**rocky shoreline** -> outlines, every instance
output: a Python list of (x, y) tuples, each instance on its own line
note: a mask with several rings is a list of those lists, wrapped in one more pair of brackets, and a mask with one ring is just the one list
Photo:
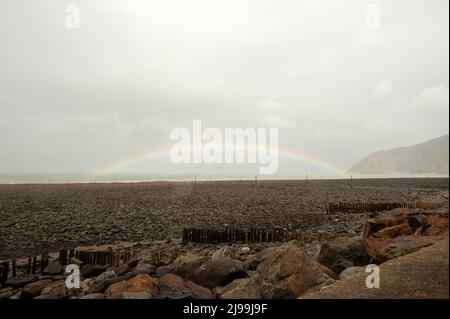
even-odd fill
[[(55, 259), (48, 264), (41, 275), (21, 275), (7, 280), (0, 289), (0, 299), (206, 299), (253, 299), (320, 297), (321, 292), (335, 286), (337, 282), (344, 283), (365, 271), (365, 266), (369, 264), (386, 265), (389, 261), (400, 260), (402, 256), (409, 255), (448, 239), (448, 202), (444, 200), (434, 209), (396, 209), (377, 213), (366, 216), (365, 221), (354, 217), (355, 230), (362, 229), (356, 234), (345, 234), (329, 241), (318, 242), (256, 243), (203, 244), (184, 242), (180, 239), (139, 242), (131, 245), (134, 251), (133, 259), (126, 263), (114, 266), (85, 264), (73, 258), (71, 262), (81, 265), (81, 285), (79, 289), (67, 289), (63, 266)], [(155, 251), (165, 251), (178, 250), (178, 257), (172, 261), (161, 258), (156, 263), (152, 256)], [(433, 298), (448, 298), (448, 295), (432, 295)], [(333, 222), (345, 216), (333, 216)], [(427, 291), (425, 287), (412, 287), (420, 292), (421, 288)], [(433, 260), (428, 260), (429, 264), (433, 266)], [(431, 297), (424, 293), (423, 298)], [(446, 273), (448, 279), (448, 261)]]
[[(375, 264), (396, 274), (389, 263), (393, 262), (401, 269), (404, 258), (448, 242), (448, 179), (405, 179), (391, 180), (322, 181), (289, 181), (170, 183), (39, 185), (0, 185), (0, 260), (8, 260), (8, 268), (14, 259), (14, 273), (0, 265), (0, 299), (216, 299), (319, 298), (328, 294), (334, 297), (341, 295), (338, 290), (348, 286), (342, 296), (347, 296), (349, 292), (364, 288), (365, 266)], [(186, 227), (211, 228), (235, 227), (239, 229), (254, 227), (300, 232), (302, 236), (287, 242), (232, 241), (227, 243), (182, 241), (183, 231)], [(432, 293), (421, 280), (414, 281), (393, 298), (413, 295), (416, 289), (421, 298), (448, 298), (444, 288), (448, 286), (448, 264), (440, 258), (417, 257), (421, 264), (415, 268), (414, 263), (405, 260), (413, 276), (427, 275), (426, 269), (434, 269), (440, 280)], [(364, 203), (397, 202), (404, 203), (418, 200), (427, 204), (421, 208), (401, 208), (376, 212), (326, 214), (327, 203)], [(80, 271), (80, 288), (67, 288), (65, 268), (66, 263), (78, 266)], [(127, 259), (88, 258), (79, 252), (109, 252), (127, 250)], [(393, 276), (389, 282), (391, 289), (404, 286), (402, 276)], [(77, 254), (65, 254), (76, 247)], [(35, 265), (36, 260), (41, 261), (41, 268)], [(359, 294), (366, 297), (367, 289)]]
[(306, 232), (324, 232), (341, 235), (354, 235), (361, 232), (366, 214), (334, 217), (326, 214), (326, 204), (340, 202), (408, 202), (417, 200), (427, 202), (441, 201), (441, 194), (448, 194), (448, 179), (393, 179), (355, 180), (350, 184), (350, 180), (310, 180), (306, 185), (304, 181), (214, 182), (176, 182), (89, 184), (44, 184), (0, 185), (0, 260), (35, 255), (80, 246), (129, 242), (174, 239), (181, 238), (183, 227), (220, 228), (227, 226), (240, 228), (257, 227), (267, 228), (280, 227), (285, 229)]

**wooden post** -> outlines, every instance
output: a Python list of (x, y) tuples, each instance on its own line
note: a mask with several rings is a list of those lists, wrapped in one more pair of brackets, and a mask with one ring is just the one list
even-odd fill
[(29, 257), (27, 261), (27, 265), (26, 272), (28, 274), (30, 274), (31, 270), (31, 258)]
[(5, 283), (7, 281), (9, 270), (9, 261), (4, 261), (0, 263), (0, 283)]
[(32, 260), (32, 274), (36, 274), (36, 256), (34, 256)]

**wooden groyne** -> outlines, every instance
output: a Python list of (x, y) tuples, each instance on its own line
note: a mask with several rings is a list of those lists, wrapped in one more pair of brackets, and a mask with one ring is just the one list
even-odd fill
[(296, 231), (291, 231), (281, 228), (268, 229), (264, 228), (259, 228), (241, 229), (228, 227), (223, 229), (199, 228), (187, 228), (183, 229), (183, 242), (210, 243), (224, 243), (241, 242), (245, 243), (260, 242), (287, 242), (293, 240), (303, 242), (315, 240), (327, 240), (335, 237), (334, 235), (317, 233), (304, 233)]
[(60, 250), (55, 258), (50, 258), (49, 254), (47, 253), (36, 256), (29, 257), (19, 260), (8, 260), (0, 261), (0, 283), (4, 283), (9, 277), (16, 277), (18, 273), (29, 275), (43, 274), (45, 267), (49, 264), (50, 259), (58, 261), (63, 266), (70, 264), (84, 264), (107, 265), (118, 267), (119, 265), (128, 263), (134, 256), (134, 252), (129, 250), (130, 249), (116, 251), (111, 249), (105, 250), (66, 249)]
[(417, 208), (422, 209), (426, 209), (433, 208), (433, 204), (424, 202), (416, 201), (411, 202), (386, 202), (380, 203), (366, 202), (350, 203), (348, 202), (330, 203), (327, 205), (326, 210), (327, 214), (347, 213), (352, 214), (370, 212), (376, 212), (395, 209), (400, 208), (409, 208), (413, 209)]

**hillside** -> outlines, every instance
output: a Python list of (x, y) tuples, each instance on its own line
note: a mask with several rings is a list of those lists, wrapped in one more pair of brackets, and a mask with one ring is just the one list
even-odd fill
[(396, 173), (422, 174), (424, 173), (445, 174), (449, 173), (449, 134), (417, 145), (406, 147), (401, 147), (385, 151), (379, 151), (368, 156), (354, 166), (350, 168), (349, 173), (377, 174)]

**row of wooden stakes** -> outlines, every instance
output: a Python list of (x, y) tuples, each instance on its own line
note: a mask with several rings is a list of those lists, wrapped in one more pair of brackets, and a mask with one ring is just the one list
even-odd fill
[[(87, 264), (110, 265), (117, 266), (128, 263), (132, 258), (134, 254), (130, 251), (115, 251), (111, 250), (105, 251), (90, 251), (70, 249), (68, 250), (60, 250), (58, 256), (53, 260), (57, 260), (63, 267), (70, 263), (74, 263), (79, 265), (83, 263)], [(39, 256), (28, 257), (25, 264), (18, 264), (17, 260), (8, 260), (0, 262), (0, 283), (4, 283), (8, 278), (9, 276), (16, 277), (19, 272), (27, 274), (32, 274), (43, 273), (45, 268), (49, 263), (50, 258), (48, 254), (43, 254)]]
[(287, 242), (292, 240), (296, 240), (302, 242), (306, 242), (314, 240), (328, 240), (333, 238), (336, 236), (330, 234), (312, 233), (303, 233), (280, 228), (269, 229), (263, 228), (240, 229), (228, 227), (224, 229), (192, 228), (187, 228), (183, 229), (183, 242), (210, 243), (218, 243), (241, 242)]
[(342, 202), (338, 203), (329, 203), (326, 208), (327, 214), (348, 213), (355, 213), (376, 212), (395, 209), (400, 208), (409, 208), (413, 209), (415, 208), (424, 209), (431, 208), (434, 206), (430, 203), (426, 203), (417, 201), (411, 202), (399, 202), (369, 203), (365, 202), (355, 203)]

